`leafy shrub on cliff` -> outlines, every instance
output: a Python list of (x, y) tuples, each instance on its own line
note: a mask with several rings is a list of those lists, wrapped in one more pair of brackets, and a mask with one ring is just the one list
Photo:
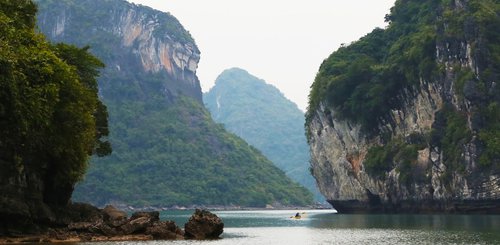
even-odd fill
[(457, 172), (464, 173), (465, 169), (464, 160), (462, 154), (465, 144), (469, 143), (471, 139), (471, 133), (467, 126), (466, 117), (455, 110), (451, 105), (447, 105), (440, 111), (436, 114), (436, 118), (433, 127), (431, 144), (434, 146), (439, 146), (443, 151), (443, 160), (447, 167), (447, 172)]
[(484, 110), (483, 114), (486, 115), (486, 127), (480, 130), (479, 135), (480, 140), (485, 143), (485, 149), (482, 153), (479, 159), (480, 164), (485, 167), (490, 167), (500, 168), (500, 107), (497, 102), (493, 102)]
[[(103, 65), (99, 60), (88, 53), (86, 48), (82, 49), (63, 44), (51, 45), (46, 41), (44, 36), (35, 32), (35, 16), (37, 9), (33, 2), (25, 0), (8, 0), (0, 2), (0, 63), (0, 159), (9, 163), (20, 172), (27, 171), (38, 173), (45, 182), (42, 188), (44, 202), (56, 204), (67, 204), (74, 184), (84, 176), (89, 156), (95, 152), (104, 155), (110, 152), (109, 144), (101, 139), (107, 135), (107, 119), (106, 108), (99, 100), (97, 93), (97, 81), (98, 71)], [(1, 169), (8, 173), (11, 169)]]
[(409, 142), (411, 139), (423, 137), (419, 135), (414, 135), (405, 140), (401, 139), (393, 139), (385, 144), (371, 147), (368, 152), (363, 163), (366, 172), (372, 176), (380, 178), (384, 178), (386, 173), (396, 167), (396, 168), (400, 174), (399, 176), (401, 183), (409, 183), (416, 180), (422, 180), (422, 178), (425, 174), (425, 169), (421, 169), (417, 165), (418, 151), (426, 147), (426, 143), (419, 140), (416, 142)]
[(384, 177), (385, 173), (389, 171), (393, 168), (393, 163), (392, 159), (394, 156), (394, 150), (391, 145), (385, 145), (383, 146), (375, 146), (370, 148), (368, 152), (365, 160), (363, 164), (367, 173), (373, 176)]

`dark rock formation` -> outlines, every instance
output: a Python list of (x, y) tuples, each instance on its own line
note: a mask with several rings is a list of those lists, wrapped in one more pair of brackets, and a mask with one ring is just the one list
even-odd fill
[(208, 211), (204, 210), (196, 209), (195, 213), (191, 217), (185, 225), (185, 237), (188, 239), (217, 239), (221, 235), (223, 231), (224, 225), (221, 219), (214, 214)]
[(161, 222), (156, 222), (147, 228), (145, 234), (150, 235), (155, 239), (176, 240), (183, 239), (184, 235), (184, 232), (172, 221), (159, 221)]
[[(74, 204), (65, 209), (61, 209), (61, 214), (58, 218), (63, 222), (59, 225), (54, 225), (46, 227), (40, 227), (39, 232), (31, 234), (12, 233), (6, 234), (0, 234), (0, 244), (8, 240), (15, 242), (47, 242), (62, 241), (69, 242), (92, 241), (113, 241), (136, 240), (181, 240), (185, 238), (192, 239), (211, 239), (218, 238), (222, 232), (223, 226), (222, 220), (215, 215), (207, 211), (196, 210), (190, 220), (185, 226), (190, 232), (185, 234), (173, 221), (160, 221), (159, 212), (155, 211), (151, 212), (137, 212), (133, 214), (128, 218), (125, 212), (121, 211), (110, 205), (101, 210), (86, 204)], [(63, 225), (64, 222), (70, 222)]]
[(180, 228), (176, 226), (174, 222), (170, 221), (160, 221), (159, 216), (159, 212), (140, 212), (134, 213), (129, 219), (125, 212), (119, 210), (112, 206), (108, 205), (102, 210), (103, 218), (100, 220), (95, 220), (92, 222), (84, 222), (72, 223), (67, 227), (71, 231), (78, 231), (82, 233), (95, 234), (100, 234), (110, 236), (139, 234), (152, 235), (153, 238), (158, 239), (174, 239), (178, 238), (177, 234), (183, 235)]

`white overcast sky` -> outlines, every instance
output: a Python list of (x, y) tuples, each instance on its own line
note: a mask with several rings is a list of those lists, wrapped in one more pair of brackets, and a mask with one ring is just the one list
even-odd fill
[(194, 38), (201, 52), (201, 58), (197, 72), (203, 91), (208, 91), (214, 84), (216, 78), (223, 70), (233, 67), (239, 67), (275, 86), (279, 89), (302, 110), (306, 109), (310, 87), (321, 63), (325, 59), (343, 43), (348, 43), (356, 40), (368, 33), (376, 27), (385, 27), (384, 16), (388, 14), (395, 0), (128, 0), (135, 3), (145, 5), (174, 15)]

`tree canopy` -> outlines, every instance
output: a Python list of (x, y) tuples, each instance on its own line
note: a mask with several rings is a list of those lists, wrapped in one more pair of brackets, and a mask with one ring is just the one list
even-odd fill
[(86, 50), (64, 44), (53, 45), (46, 41), (44, 36), (35, 31), (37, 6), (30, 0), (6, 0), (0, 2), (0, 75), (0, 160), (11, 163), (18, 171), (38, 171), (47, 181), (45, 188), (44, 199), (47, 203), (64, 204), (70, 199), (71, 191), (62, 194), (58, 189), (67, 189), (72, 190), (73, 186), (85, 173), (89, 156), (96, 152), (102, 155), (110, 152), (109, 143), (103, 140), (107, 133), (107, 120), (106, 107), (102, 105), (97, 95), (97, 84), (96, 79), (103, 64)]

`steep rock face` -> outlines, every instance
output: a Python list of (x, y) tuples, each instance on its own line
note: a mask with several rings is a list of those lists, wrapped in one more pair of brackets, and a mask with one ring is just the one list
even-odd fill
[(78, 183), (72, 196), (73, 200), (103, 206), (107, 204), (141, 207), (147, 206), (164, 207), (179, 205), (226, 205), (259, 206), (276, 203), (287, 205), (306, 205), (312, 203), (310, 196), (303, 195), (304, 188), (293, 182), (258, 151), (236, 136), (227, 132), (223, 127), (213, 122), (201, 99), (201, 89), (195, 74), (199, 53), (191, 36), (173, 16), (147, 7), (134, 5), (122, 0), (84, 1), (69, 0), (65, 1), (39, 0), (39, 28), (52, 40), (83, 46), (90, 45), (90, 51), (107, 64), (99, 79), (99, 93), (108, 109), (109, 115), (110, 135), (109, 139), (113, 147), (113, 153), (108, 157), (92, 160), (84, 180)]
[[(312, 157), (313, 174), (316, 178), (321, 191), (339, 212), (432, 212), (436, 211), (455, 212), (500, 212), (500, 168), (498, 156), (484, 160), (484, 153), (495, 147), (486, 143), (483, 129), (491, 127), (487, 122), (495, 113), (484, 114), (485, 107), (494, 107), (498, 101), (498, 74), (490, 67), (498, 66), (496, 58), (499, 52), (491, 49), (488, 43), (497, 41), (491, 40), (479, 21), (465, 14), (474, 10), (477, 17), (480, 11), (475, 8), (474, 1), (456, 1), (448, 5), (439, 2), (437, 20), (432, 26), (435, 31), (432, 41), (438, 75), (418, 78), (419, 83), (400, 90), (397, 94), (398, 106), (393, 106), (381, 117), (372, 119), (377, 125), (374, 130), (366, 130), (363, 124), (339, 115), (342, 107), (333, 105), (324, 99), (310, 112), (307, 126)], [(448, 23), (450, 14), (466, 16), (453, 35), (449, 30), (454, 23)], [(495, 9), (489, 27), (498, 26), (499, 9)], [(392, 14), (402, 8), (402, 2), (398, 0)], [(462, 122), (449, 114), (451, 110), (457, 118), (463, 118), (463, 127), (457, 127)], [(396, 23), (392, 23), (386, 32), (393, 30)], [(373, 162), (379, 162), (380, 166), (373, 167)], [(411, 3), (407, 6), (414, 6), (419, 3)], [(380, 150), (378, 156), (374, 149)], [(390, 101), (395, 98), (383, 98)], [(487, 131), (491, 134), (498, 131)]]
[[(38, 21), (41, 31), (47, 35), (52, 40), (57, 42), (64, 41), (79, 45), (94, 45), (84, 41), (86, 38), (75, 38), (75, 31), (81, 31), (81, 35), (99, 35), (99, 41), (109, 42), (105, 55), (109, 55), (106, 60), (107, 66), (118, 71), (135, 68), (140, 65), (145, 73), (154, 73), (165, 72), (172, 79), (171, 84), (167, 84), (164, 89), (167, 96), (172, 100), (176, 95), (181, 94), (191, 96), (201, 102), (202, 98), (201, 89), (196, 73), (197, 66), (200, 58), (200, 52), (191, 37), (184, 30), (180, 23), (171, 15), (123, 1), (103, 1), (98, 9), (94, 9), (95, 2), (90, 0), (81, 1), (77, 4), (69, 2), (49, 2), (39, 0), (41, 13), (38, 17)], [(87, 14), (83, 9), (98, 11)], [(126, 54), (117, 50), (129, 50)], [(123, 56), (118, 59), (112, 55), (119, 55)]]
[[(0, 217), (2, 221), (0, 223), (0, 235), (21, 233), (26, 232), (30, 233), (38, 231), (39, 227), (33, 224), (47, 224), (59, 222), (55, 212), (44, 200), (44, 193), (46, 180), (45, 178), (45, 172), (31, 166), (25, 167), (19, 164), (18, 168), (14, 168), (10, 162), (0, 160), (0, 188), (2, 195), (0, 198)], [(71, 195), (72, 188), (66, 189), (62, 188), (60, 191), (61, 195)]]

